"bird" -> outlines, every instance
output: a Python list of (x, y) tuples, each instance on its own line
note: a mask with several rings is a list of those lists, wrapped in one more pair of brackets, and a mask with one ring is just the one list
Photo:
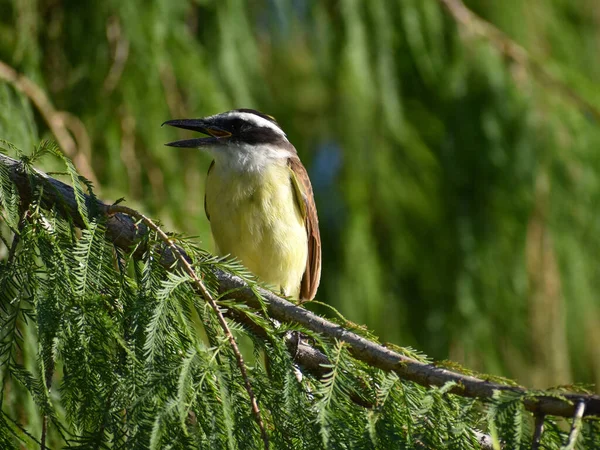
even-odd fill
[(163, 125), (199, 132), (207, 136), (166, 143), (170, 147), (195, 148), (207, 151), (213, 157), (206, 179), (204, 206), (216, 247), (217, 255), (235, 257), (261, 282), (273, 288), (284, 296), (304, 302), (315, 298), (321, 275), (321, 243), (317, 213), (311, 182), (296, 150), (274, 117), (253, 109), (241, 108), (197, 119), (178, 119), (166, 121)]

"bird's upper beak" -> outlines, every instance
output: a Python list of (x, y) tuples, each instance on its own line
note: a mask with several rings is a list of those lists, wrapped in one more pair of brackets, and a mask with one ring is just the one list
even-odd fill
[(168, 143), (164, 145), (175, 147), (192, 148), (211, 145), (216, 144), (223, 139), (229, 138), (232, 134), (232, 133), (218, 126), (212, 121), (205, 119), (177, 119), (164, 122), (163, 125), (168, 125), (184, 129), (201, 132), (201, 133), (209, 135), (209, 137), (181, 140)]

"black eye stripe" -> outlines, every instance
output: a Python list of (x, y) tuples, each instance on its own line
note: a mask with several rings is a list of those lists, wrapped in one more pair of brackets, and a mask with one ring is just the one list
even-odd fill
[(279, 143), (283, 141), (281, 134), (269, 128), (263, 127), (249, 127), (244, 130), (240, 130), (238, 137), (239, 141), (245, 142), (251, 144), (255, 144), (268, 143), (275, 144)]

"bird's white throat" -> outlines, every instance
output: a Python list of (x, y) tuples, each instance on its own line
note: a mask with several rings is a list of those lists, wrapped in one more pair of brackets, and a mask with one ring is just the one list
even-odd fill
[(216, 165), (220, 166), (220, 170), (234, 172), (262, 172), (267, 168), (273, 165), (285, 165), (288, 158), (295, 154), (288, 149), (281, 147), (267, 144), (253, 145), (243, 143), (239, 144), (232, 144), (225, 146), (220, 146), (208, 149), (214, 158)]

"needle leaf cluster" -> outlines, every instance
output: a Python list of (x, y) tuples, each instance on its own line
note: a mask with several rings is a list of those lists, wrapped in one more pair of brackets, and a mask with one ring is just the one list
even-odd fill
[[(77, 203), (84, 226), (77, 226), (57, 208), (47, 208), (42, 200), (44, 188), (33, 180), (33, 202), (22, 204), (6, 170), (0, 168), (0, 209), (3, 258), (0, 262), (0, 447), (8, 449), (46, 447), (51, 448), (179, 449), (196, 448), (256, 449), (264, 446), (234, 354), (214, 312), (195, 290), (187, 273), (167, 270), (161, 260), (162, 242), (154, 232), (147, 233), (136, 248), (127, 253), (107, 239), (105, 217), (86, 206), (92, 185), (82, 181)], [(354, 359), (346, 345), (293, 324), (278, 323), (238, 301), (219, 294), (214, 277), (215, 267), (243, 277), (251, 286), (255, 282), (237, 262), (215, 258), (182, 236), (170, 237), (184, 249), (222, 311), (233, 310), (249, 317), (264, 331), (260, 336), (244, 324), (228, 319), (229, 326), (243, 350), (250, 382), (253, 387), (272, 448), (381, 448), (440, 448), (471, 449), (482, 448), (482, 434), (488, 434), (485, 448), (530, 448), (534, 417), (523, 408), (524, 396), (504, 392), (485, 402), (450, 394), (456, 383), (429, 389)], [(289, 332), (300, 332), (328, 357), (327, 374), (319, 379), (296, 366), (283, 338)], [(546, 417), (542, 445), (549, 449), (567, 445), (569, 432), (560, 419)], [(580, 425), (578, 448), (599, 447), (600, 425), (593, 419), (585, 418)], [(51, 144), (43, 143), (30, 157), (21, 155), (23, 171), (32, 171), (36, 155), (58, 152)], [(80, 179), (68, 162), (64, 163), (70, 181), (77, 183)], [(424, 359), (422, 355), (412, 352), (413, 358)]]

